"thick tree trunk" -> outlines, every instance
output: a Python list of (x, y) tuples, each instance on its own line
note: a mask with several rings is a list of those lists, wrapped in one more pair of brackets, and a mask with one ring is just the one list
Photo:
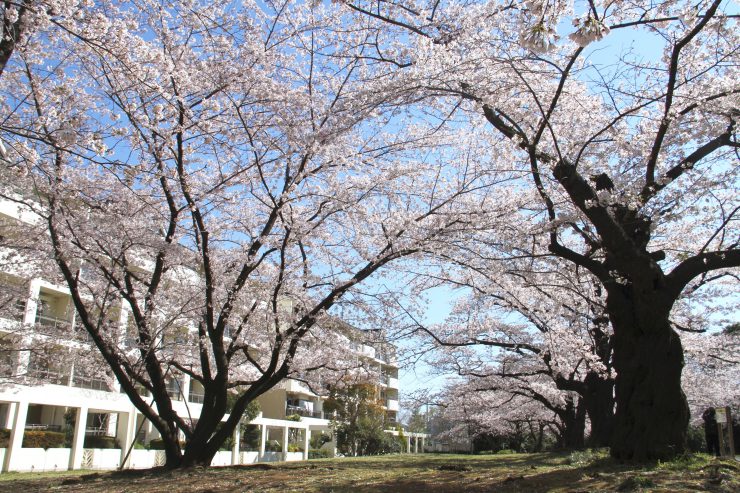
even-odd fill
[(160, 430), (161, 437), (163, 441), (165, 456), (165, 462), (164, 467), (168, 469), (174, 469), (181, 466), (183, 457), (178, 438), (177, 432), (166, 434), (162, 434)]
[(213, 447), (209, 447), (207, 438), (203, 433), (195, 435), (188, 443), (185, 449), (180, 467), (184, 468), (197, 467), (209, 467), (218, 449), (213, 449)]
[(537, 436), (535, 444), (535, 452), (542, 452), (543, 448), (544, 434), (545, 426), (541, 423), (542, 422), (538, 423), (538, 429)]
[(585, 444), (584, 436), (585, 432), (585, 426), (586, 410), (582, 399), (578, 398), (576, 404), (569, 400), (564, 411), (558, 413), (562, 424), (559, 443), (560, 447), (567, 450), (575, 450), (584, 448)]
[(629, 296), (609, 296), (610, 313), (614, 329), (614, 367), (617, 373), (615, 385), (616, 409), (611, 446), (611, 455), (618, 460), (641, 462), (668, 459), (685, 451), (686, 433), (689, 417), (687, 400), (681, 388), (681, 374), (683, 366), (683, 349), (679, 338), (669, 325), (670, 305), (657, 297), (650, 299), (631, 292)]
[(611, 443), (614, 419), (614, 407), (615, 403), (614, 394), (614, 383), (613, 379), (605, 379), (594, 373), (589, 373), (584, 380), (585, 390), (583, 397), (584, 402), (591, 424), (591, 431), (589, 439), (589, 445), (593, 447), (608, 447)]

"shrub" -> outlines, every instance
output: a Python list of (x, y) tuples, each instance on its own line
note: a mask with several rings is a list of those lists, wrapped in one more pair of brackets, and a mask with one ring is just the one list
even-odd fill
[(220, 444), (219, 450), (223, 451), (227, 451), (232, 449), (234, 444), (233, 436), (228, 436), (221, 445)]
[(326, 443), (330, 442), (333, 439), (330, 435), (323, 432), (319, 434), (315, 434), (311, 437), (310, 441), (310, 445), (312, 449), (318, 449), (322, 447)]
[(581, 451), (575, 451), (569, 454), (565, 461), (565, 464), (574, 466), (579, 467), (587, 466), (594, 460), (596, 456), (592, 451), (588, 450)]
[(22, 446), (26, 448), (42, 448), (46, 449), (51, 448), (63, 448), (65, 443), (65, 434), (60, 432), (45, 431), (27, 430), (24, 434)]
[(513, 454), (518, 453), (514, 450), (510, 449), (504, 449), (497, 451), (496, 454), (499, 455)]
[(84, 448), (103, 449), (112, 449), (121, 448), (118, 442), (115, 437), (103, 436), (86, 436), (84, 440)]
[(329, 458), (330, 456), (330, 451), (325, 449), (310, 449), (309, 451), (308, 458), (310, 459), (314, 459)]
[(6, 429), (0, 429), (0, 448), (7, 448), (9, 443), (10, 434), (10, 430)]
[(697, 426), (689, 426), (687, 433), (687, 447), (690, 452), (706, 452), (706, 444), (704, 428), (701, 424)]
[[(164, 440), (160, 438), (157, 438), (153, 439), (149, 442), (148, 447), (151, 450), (164, 450)], [(180, 447), (183, 448), (185, 447), (185, 443), (186, 442), (182, 441), (180, 443)]]
[(242, 429), (241, 438), (242, 444), (241, 449), (249, 451), (255, 451), (259, 450), (259, 445), (261, 437), (261, 432), (259, 426), (247, 424)]
[(288, 452), (301, 452), (304, 450), (303, 449), (302, 445), (298, 444), (289, 444), (288, 447)]
[(163, 450), (164, 448), (164, 441), (160, 438), (156, 438), (151, 440), (148, 444), (148, 448), (151, 450)]
[(265, 449), (266, 451), (275, 452), (281, 452), (282, 450), (282, 446), (280, 442), (276, 440), (268, 440), (265, 445)]

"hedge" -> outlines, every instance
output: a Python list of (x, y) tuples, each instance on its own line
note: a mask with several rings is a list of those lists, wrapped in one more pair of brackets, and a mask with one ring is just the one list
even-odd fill
[(330, 456), (330, 451), (325, 449), (310, 449), (309, 451), (308, 458), (310, 459), (314, 459), (329, 458)]
[[(157, 438), (153, 439), (149, 442), (148, 447), (151, 450), (163, 450), (165, 449), (164, 444), (164, 440), (160, 438)], [(180, 446), (183, 450), (187, 442), (182, 441), (180, 442)]]
[(42, 448), (46, 449), (51, 448), (65, 448), (65, 434), (60, 432), (44, 431), (26, 430), (23, 439), (22, 447), (27, 448)]
[(6, 429), (0, 429), (0, 448), (6, 448), (8, 447), (10, 434), (10, 430)]
[(115, 437), (103, 436), (86, 436), (84, 440), (84, 448), (97, 449), (116, 449), (121, 448), (118, 442)]

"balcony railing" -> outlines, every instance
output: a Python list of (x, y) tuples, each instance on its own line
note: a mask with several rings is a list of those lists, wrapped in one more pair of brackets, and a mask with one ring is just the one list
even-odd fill
[(107, 428), (103, 427), (92, 427), (90, 428), (86, 428), (85, 433), (86, 436), (108, 436), (112, 437), (116, 435), (110, 434)]
[(68, 385), (69, 379), (69, 375), (58, 371), (44, 368), (37, 368), (29, 367), (27, 374), (30, 377), (50, 383), (60, 385)]
[(60, 336), (60, 335), (80, 340), (90, 341), (91, 340), (87, 331), (75, 328), (77, 327), (72, 322), (65, 318), (51, 317), (37, 314), (35, 321), (36, 327), (36, 331), (40, 333), (52, 336)]
[(303, 407), (287, 405), (286, 408), (286, 416), (294, 415), (298, 415), (306, 417), (310, 417), (319, 419), (323, 419), (323, 413), (320, 411), (312, 411), (309, 409)]
[(181, 400), (182, 398), (180, 390), (175, 388), (168, 388), (167, 390), (167, 394), (171, 399), (176, 400)]
[(44, 328), (48, 328), (54, 330), (58, 332), (67, 330), (71, 328), (72, 324), (68, 319), (64, 318), (54, 317), (37, 314), (35, 320), (36, 324)]
[(392, 363), (396, 361), (396, 356), (395, 351), (386, 349), (380, 349), (376, 348), (376, 352), (375, 357), (379, 360), (386, 363)]
[(204, 401), (204, 393), (190, 391), (189, 394), (188, 398), (189, 402), (194, 403), (202, 404)]
[(109, 391), (110, 387), (108, 383), (105, 379), (93, 377), (87, 377), (80, 375), (74, 375), (72, 381), (72, 386), (82, 388), (105, 391)]
[(23, 322), (24, 310), (14, 305), (7, 305), (0, 307), (0, 318), (4, 318), (18, 322)]
[(52, 431), (59, 432), (63, 429), (61, 425), (45, 424), (26, 424), (24, 428), (30, 431)]

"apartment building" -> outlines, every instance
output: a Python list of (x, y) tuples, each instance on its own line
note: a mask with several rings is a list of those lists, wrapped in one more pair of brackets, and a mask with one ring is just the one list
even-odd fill
[[(0, 250), (0, 384), (0, 463), (3, 471), (35, 471), (79, 469), (145, 468), (163, 464), (163, 451), (143, 448), (159, 437), (157, 431), (136, 409), (114, 379), (89, 371), (97, 352), (90, 345), (86, 331), (77, 324), (69, 291), (64, 287), (28, 273), (19, 262), (1, 262), (14, 252)], [(323, 411), (323, 400), (302, 382), (288, 379), (259, 398), (260, 412), (247, 429), (251, 437), (240, 437), (241, 429), (236, 430), (229, 450), (220, 451), (213, 460), (213, 465), (241, 464), (268, 461), (308, 459), (312, 436), (330, 433), (330, 418)], [(399, 406), (398, 368), (393, 346), (384, 341), (382, 331), (360, 331), (340, 322), (348, 346), (365, 365), (376, 368), (378, 396), (384, 404), (389, 424), (396, 423)], [(183, 373), (168, 379), (168, 390), (176, 412), (182, 417), (199, 416), (203, 400), (203, 387)], [(112, 324), (120, 328), (120, 345), (134, 344), (127, 332), (127, 310), (113, 311)], [(29, 221), (14, 204), (0, 201), (0, 221)], [(34, 435), (51, 435), (37, 431), (64, 434), (64, 444), (36, 443)], [(423, 451), (424, 434), (407, 434), (407, 451)], [(334, 449), (333, 441), (322, 445), (331, 454)], [(186, 344), (187, 338), (172, 342)]]

